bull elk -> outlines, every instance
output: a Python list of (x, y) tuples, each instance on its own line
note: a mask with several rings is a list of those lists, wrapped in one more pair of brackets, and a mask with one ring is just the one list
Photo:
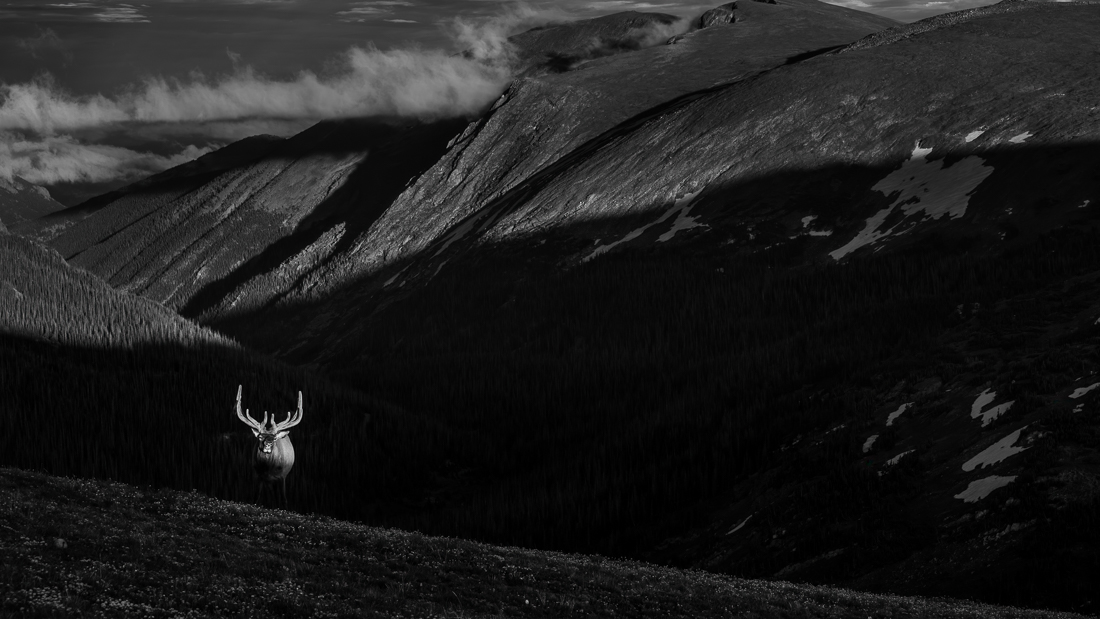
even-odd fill
[(239, 386), (236, 401), (236, 413), (239, 419), (249, 426), (257, 440), (256, 448), (253, 454), (253, 464), (259, 480), (255, 502), (259, 503), (264, 486), (274, 488), (276, 482), (281, 482), (283, 506), (287, 507), (286, 477), (294, 465), (295, 457), (294, 449), (289, 437), (289, 429), (301, 423), (303, 412), (301, 391), (298, 395), (298, 407), (296, 413), (289, 413), (285, 422), (277, 423), (273, 413), (270, 418), (265, 410), (262, 423), (253, 419), (247, 409), (243, 411), (241, 406), (242, 386)]

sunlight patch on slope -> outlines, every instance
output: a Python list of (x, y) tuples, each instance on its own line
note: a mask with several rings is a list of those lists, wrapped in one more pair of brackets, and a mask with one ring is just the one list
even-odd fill
[(903, 234), (913, 226), (898, 230), (904, 221), (884, 230), (880, 229), (891, 214), (900, 207), (907, 219), (914, 214), (923, 214), (926, 218), (939, 219), (945, 216), (956, 219), (964, 215), (971, 195), (984, 180), (993, 172), (993, 168), (984, 164), (984, 160), (976, 156), (969, 156), (946, 168), (943, 159), (929, 163), (927, 156), (932, 152), (932, 148), (922, 148), (918, 141), (909, 159), (899, 168), (873, 186), (871, 190), (880, 192), (887, 196), (897, 194), (894, 204), (868, 218), (864, 229), (845, 245), (831, 252), (830, 256), (838, 260), (862, 247), (872, 244), (893, 234)]
[(965, 491), (953, 497), (968, 503), (976, 502), (986, 497), (995, 490), (1006, 486), (1014, 481), (1017, 476), (991, 476), (970, 483)]
[(1008, 411), (1014, 403), (1014, 401), (1010, 401), (985, 410), (985, 407), (996, 399), (996, 392), (986, 388), (976, 399), (972, 405), (971, 414), (971, 419), (977, 419), (980, 417), (982, 421), (982, 427), (985, 427), (1001, 415)]
[(1025, 426), (1011, 433), (970, 459), (962, 465), (962, 470), (968, 472), (998, 463), (1029, 448), (1014, 445), (1019, 438), (1021, 433)]

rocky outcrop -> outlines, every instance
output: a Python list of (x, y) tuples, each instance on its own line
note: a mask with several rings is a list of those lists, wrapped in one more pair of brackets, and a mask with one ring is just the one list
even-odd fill
[(732, 2), (707, 11), (700, 16), (697, 27), (701, 29), (713, 26), (732, 24), (738, 21), (737, 6), (737, 2)]

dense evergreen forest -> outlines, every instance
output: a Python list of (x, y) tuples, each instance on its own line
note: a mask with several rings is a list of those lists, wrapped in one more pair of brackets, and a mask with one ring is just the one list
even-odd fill
[[(1014, 419), (1041, 405), (1043, 396), (1100, 366), (1096, 346), (1100, 328), (1082, 318), (1094, 305), (1100, 254), (1092, 229), (1067, 229), (1000, 254), (929, 246), (826, 266), (798, 266), (782, 251), (750, 256), (683, 250), (629, 250), (571, 268), (514, 276), (512, 247), (484, 248), (423, 287), (366, 317), (372, 337), (361, 356), (311, 370), (288, 367), (162, 312), (160, 307), (110, 288), (27, 242), (3, 236), (4, 333), (0, 341), (0, 388), (7, 408), (0, 446), (3, 464), (200, 491), (227, 498), (250, 498), (247, 430), (231, 413), (236, 384), (245, 384), (245, 405), (255, 411), (289, 411), (298, 388), (305, 392), (305, 420), (292, 434), (299, 462), (288, 481), (292, 508), (426, 532), (535, 547), (638, 556), (650, 551), (668, 531), (701, 517), (695, 507), (728, 495), (748, 476), (767, 470), (771, 488), (799, 481), (793, 509), (825, 522), (856, 521), (848, 540), (862, 549), (843, 577), (884, 565), (937, 540), (935, 533), (892, 520), (891, 511), (922, 490), (921, 463), (917, 457), (883, 477), (861, 465), (859, 425), (880, 408), (891, 385), (934, 378), (1003, 385), (1019, 400)], [(1059, 437), (1100, 448), (1095, 423), (1052, 414), (1047, 423)], [(794, 556), (772, 557), (762, 548), (732, 569), (747, 575), (769, 575)], [(1066, 607), (1081, 602), (1080, 577), (1069, 577), (1049, 605)], [(787, 451), (795, 437), (840, 426), (822, 445)], [(994, 601), (1018, 601), (1022, 590), (1004, 586), (979, 594)], [(802, 554), (825, 548), (829, 529), (824, 526)], [(1072, 516), (1079, 525), (1096, 521), (1096, 505)]]

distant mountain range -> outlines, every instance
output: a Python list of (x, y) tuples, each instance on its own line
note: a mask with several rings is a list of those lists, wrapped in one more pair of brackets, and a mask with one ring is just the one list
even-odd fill
[(46, 188), (34, 185), (14, 175), (9, 181), (0, 176), (0, 228), (8, 228), (65, 209), (63, 205), (53, 200)]
[[(49, 269), (82, 269), (135, 299), (152, 301), (241, 344), (240, 355), (266, 354), (267, 381), (305, 371), (333, 394), (317, 424), (310, 484), (332, 470), (358, 491), (333, 500), (335, 482), (308, 492), (313, 508), (428, 532), (548, 548), (610, 553), (753, 576), (1094, 612), (1100, 565), (1100, 395), (1100, 219), (1100, 75), (1096, 71), (1100, 9), (1095, 3), (1010, 1), (906, 24), (813, 0), (737, 1), (678, 29), (671, 15), (626, 13), (514, 36), (518, 76), (491, 109), (474, 119), (359, 119), (323, 122), (290, 139), (255, 137), (71, 209), (6, 226), (59, 252)], [(342, 397), (374, 411), (370, 425), (335, 407)], [(230, 484), (212, 479), (203, 486), (228, 496)]]

